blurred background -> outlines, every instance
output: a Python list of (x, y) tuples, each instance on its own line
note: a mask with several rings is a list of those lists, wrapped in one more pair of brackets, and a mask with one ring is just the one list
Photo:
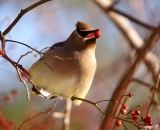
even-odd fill
[[(97, 49), (96, 47), (97, 69), (92, 86), (86, 97), (87, 100), (96, 101), (104, 99), (110, 99), (113, 92), (118, 82), (121, 78), (127, 67), (131, 62), (131, 57), (130, 55), (131, 49), (126, 40), (113, 23), (93, 1), (89, 0), (52, 0), (32, 10), (23, 16), (21, 19), (6, 37), (6, 39), (15, 40), (26, 44), (38, 50), (49, 47), (55, 43), (66, 40), (74, 29), (77, 21), (81, 21), (89, 24), (95, 29), (100, 29), (102, 35), (98, 40)], [(37, 113), (45, 110), (53, 105), (55, 100), (58, 101), (56, 106), (53, 112), (63, 112), (65, 108), (65, 101), (63, 100), (56, 99), (50, 100), (39, 97), (31, 93), (31, 101), (27, 102), (27, 97), (24, 85), (20, 83), (15, 69), (8, 62), (1, 58), (0, 59), (0, 98), (1, 100), (0, 109), (6, 120), (9, 120), (14, 123), (14, 128), (16, 128), (27, 118)], [(119, 3), (115, 5), (119, 9), (151, 25), (157, 25), (160, 17), (159, 13), (160, 11), (160, 0), (119, 0)], [(91, 105), (83, 102), (81, 106), (76, 106), (72, 105), (70, 130), (98, 130), (103, 116), (96, 108)], [(0, 0), (0, 30), (3, 32), (20, 12), (20, 10), (29, 6), (38, 1), (39, 0)], [(25, 124), (22, 128), (22, 130), (36, 129), (39, 130), (43, 129), (43, 127), (47, 130), (54, 129), (58, 130), (62, 128), (63, 119), (59, 119), (46, 115), (42, 115), (37, 118)], [(129, 110), (139, 104), (148, 104), (149, 94), (148, 89), (142, 87), (138, 84), (131, 84), (128, 90), (128, 92), (132, 91), (136, 96), (131, 99), (127, 99)], [(21, 55), (29, 51), (28, 48), (16, 43), (6, 42), (6, 50), (9, 57), (15, 61), (17, 61)], [(147, 72), (143, 62), (139, 67), (135, 75), (135, 76), (152, 84), (152, 80)], [(29, 70), (30, 66), (40, 57), (34, 57), (32, 53), (23, 58), (20, 62), (25, 69)], [(150, 31), (132, 22), (131, 23), (143, 40), (148, 36), (149, 32)], [(157, 44), (155, 48), (151, 50), (159, 56), (159, 45)], [(99, 105), (104, 111), (107, 106), (108, 102), (104, 102)], [(133, 130), (136, 128), (132, 125), (127, 126), (129, 130)], [(140, 109), (145, 112), (145, 105)], [(28, 83), (29, 89), (31, 89), (31, 87)], [(124, 129), (123, 127), (117, 129)]]

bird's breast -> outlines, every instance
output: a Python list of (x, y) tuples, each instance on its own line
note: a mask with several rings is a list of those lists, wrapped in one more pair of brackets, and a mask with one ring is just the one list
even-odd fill
[(82, 75), (88, 76), (88, 75), (92, 77), (93, 77), (93, 76), (95, 72), (96, 66), (96, 62), (95, 53), (91, 51), (84, 51), (86, 50), (79, 52), (75, 52), (75, 56), (77, 61), (75, 62), (77, 62), (77, 66), (80, 73), (82, 73)]

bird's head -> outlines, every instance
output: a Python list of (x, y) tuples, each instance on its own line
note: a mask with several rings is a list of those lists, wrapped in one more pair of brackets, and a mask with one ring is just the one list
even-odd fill
[(94, 29), (87, 24), (82, 22), (77, 22), (76, 26), (76, 30), (73, 31), (73, 32), (68, 39), (69, 44), (72, 44), (72, 46), (82, 49), (89, 48), (95, 48), (96, 44), (96, 39), (100, 37), (101, 33), (99, 29), (94, 30)]

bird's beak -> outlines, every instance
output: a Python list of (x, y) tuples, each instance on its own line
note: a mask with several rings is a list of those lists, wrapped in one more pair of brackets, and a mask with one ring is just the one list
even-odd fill
[(99, 29), (95, 29), (97, 30), (92, 30), (91, 33), (90, 33), (84, 38), (89, 39), (96, 39), (100, 37), (101, 35), (101, 33)]

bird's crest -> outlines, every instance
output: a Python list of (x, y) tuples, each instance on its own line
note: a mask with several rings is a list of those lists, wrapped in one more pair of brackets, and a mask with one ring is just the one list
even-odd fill
[(76, 28), (82, 31), (87, 31), (92, 30), (94, 29), (87, 24), (82, 22), (77, 21), (79, 22), (76, 23)]

